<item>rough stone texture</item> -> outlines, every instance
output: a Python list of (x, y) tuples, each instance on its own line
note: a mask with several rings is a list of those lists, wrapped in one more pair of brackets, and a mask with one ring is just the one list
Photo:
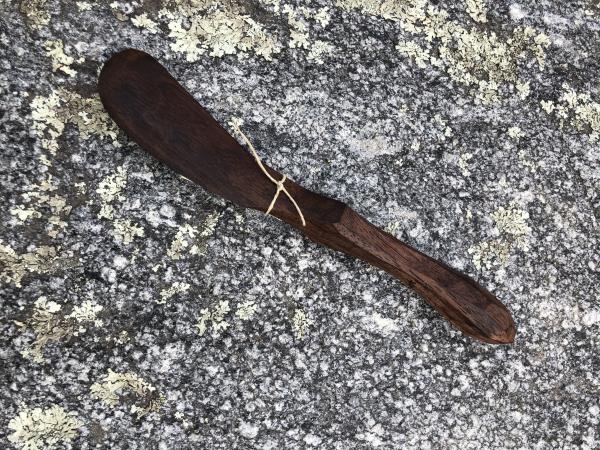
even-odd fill
[[(182, 6), (157, 1), (129, 2), (0, 1), (0, 188), (4, 206), (0, 212), (1, 390), (0, 446), (99, 448), (147, 449), (236, 448), (463, 448), (598, 448), (600, 444), (599, 270), (600, 102), (600, 5), (595, 2), (430, 2), (449, 14), (446, 20), (506, 42), (518, 26), (527, 26), (549, 37), (543, 71), (530, 52), (517, 58), (516, 78), (500, 80), (497, 100), (483, 102), (477, 87), (450, 77), (454, 62), (418, 61), (395, 48), (399, 41), (428, 46), (426, 37), (367, 7), (379, 1), (304, 2), (313, 12), (328, 6), (329, 24), (301, 18), (300, 4), (250, 1), (231, 6), (234, 15), (248, 14), (282, 47), (268, 61), (251, 49), (244, 55), (199, 55), (191, 61), (170, 46), (169, 25), (187, 15)], [(302, 184), (348, 203), (378, 226), (387, 227), (401, 239), (477, 278), (512, 310), (519, 330), (514, 346), (499, 347), (477, 343), (454, 330), (418, 297), (387, 274), (314, 244), (277, 220), (216, 199), (150, 158), (120, 132), (114, 142), (100, 112), (93, 109), (97, 72), (109, 55), (129, 46), (153, 53), (222, 124), (232, 116), (244, 118), (244, 129), (267, 162)], [(73, 415), (70, 434), (49, 426), (36, 436), (16, 437), (17, 415), (40, 407), (49, 415), (61, 408)], [(67, 126), (55, 135), (55, 152), (46, 141), (54, 125), (34, 119), (34, 99), (46, 99), (55, 91), (79, 96), (57, 114)], [(94, 395), (109, 372), (133, 374), (111, 404)], [(308, 50), (293, 43), (294, 26), (283, 6), (290, 4), (308, 31)], [(332, 45), (319, 61), (307, 55), (317, 39)], [(47, 55), (45, 41), (61, 41), (65, 57)], [(131, 20), (145, 12), (156, 29), (137, 27)], [(36, 357), (30, 353), (36, 336), (49, 339)], [(189, 14), (202, 21), (212, 10), (197, 9)], [(483, 8), (485, 23), (468, 12), (479, 5)], [(436, 37), (427, 58), (444, 50)], [(548, 114), (541, 101), (565, 106)], [(530, 93), (521, 96), (515, 86), (529, 82)], [(113, 192), (118, 167), (126, 180)], [(169, 7), (173, 15), (158, 17), (162, 7)], [(51, 175), (52, 188), (37, 186)], [(112, 205), (113, 213), (101, 214), (103, 205)], [(476, 79), (487, 81), (489, 73), (476, 73)], [(207, 330), (195, 327), (202, 316)]]

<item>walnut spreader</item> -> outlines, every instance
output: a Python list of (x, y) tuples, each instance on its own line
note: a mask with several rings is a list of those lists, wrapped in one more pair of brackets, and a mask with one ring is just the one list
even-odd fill
[[(272, 203), (277, 186), (261, 170), (254, 156), (235, 139), (180, 85), (158, 61), (142, 51), (129, 49), (112, 56), (102, 69), (99, 80), (99, 93), (105, 108), (118, 125), (147, 152), (177, 172), (213, 193), (243, 207), (266, 211)], [(283, 184), (301, 210), (306, 223), (303, 224), (297, 208), (286, 195), (279, 195), (269, 213), (298, 229), (313, 241), (356, 257), (388, 272), (418, 293), (457, 328), (467, 335), (486, 343), (505, 344), (513, 342), (516, 332), (515, 324), (508, 309), (492, 294), (469, 277), (403, 243), (370, 223), (344, 203), (307, 190), (287, 178)], [(265, 165), (266, 169), (273, 179), (282, 180), (282, 174)]]

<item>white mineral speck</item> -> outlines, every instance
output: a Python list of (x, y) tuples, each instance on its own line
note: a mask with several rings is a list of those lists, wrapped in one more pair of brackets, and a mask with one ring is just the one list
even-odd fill
[(129, 260), (121, 255), (118, 255), (113, 258), (113, 265), (115, 268), (120, 270), (127, 266)]
[(250, 439), (252, 439), (256, 437), (258, 433), (259, 429), (259, 427), (255, 424), (242, 421), (239, 427), (240, 434), (244, 437)]
[(520, 20), (526, 16), (528, 14), (523, 10), (522, 6), (516, 3), (514, 3), (509, 6), (509, 12), (511, 19), (516, 20)]
[(319, 437), (312, 434), (307, 434), (303, 439), (304, 441), (307, 445), (316, 446), (320, 445), (322, 441)]
[(103, 269), (102, 267), (101, 274), (102, 278), (109, 282), (111, 284), (116, 282), (116, 271), (113, 269), (108, 267), (104, 267)]
[(166, 204), (161, 206), (160, 210), (160, 214), (165, 217), (169, 218), (173, 218), (174, 217), (176, 212), (174, 208), (171, 206)]
[(379, 333), (383, 335), (390, 335), (399, 330), (398, 324), (395, 320), (388, 317), (383, 316), (376, 312), (371, 315), (364, 318), (364, 322), (367, 327), (375, 330)]
[(600, 322), (600, 311), (596, 310), (592, 311), (590, 311), (586, 313), (583, 317), (582, 321), (585, 326), (591, 326), (599, 322)]

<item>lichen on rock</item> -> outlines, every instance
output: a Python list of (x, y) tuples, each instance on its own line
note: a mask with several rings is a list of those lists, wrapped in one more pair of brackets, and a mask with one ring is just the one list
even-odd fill
[(511, 253), (515, 249), (519, 249), (526, 252), (529, 248), (529, 236), (532, 230), (528, 225), (527, 221), (529, 217), (527, 211), (523, 210), (517, 202), (512, 202), (505, 207), (500, 207), (491, 213), (490, 217), (494, 222), (500, 236), (497, 238), (477, 244), (469, 248), (468, 252), (472, 255), (473, 264), (479, 269), (503, 268), (507, 263)]
[(215, 306), (210, 309), (209, 308), (205, 308), (200, 311), (200, 315), (195, 326), (199, 335), (203, 336), (210, 325), (214, 337), (218, 336), (223, 331), (229, 327), (229, 324), (225, 318), (230, 311), (229, 301), (223, 300), (218, 302)]
[(172, 0), (159, 12), (159, 17), (168, 19), (169, 37), (173, 39), (170, 48), (175, 52), (184, 53), (187, 61), (192, 62), (197, 61), (201, 55), (207, 53), (211, 56), (218, 57), (229, 55), (245, 56), (250, 52), (262, 57), (268, 61), (272, 59), (273, 55), (281, 51), (281, 47), (275, 38), (269, 35), (260, 24), (249, 16), (242, 14), (237, 7), (230, 3), (205, 1), (189, 2), (176, 1)]
[(41, 296), (36, 301), (31, 313), (22, 325), (26, 329), (31, 329), (35, 334), (34, 341), (21, 351), (21, 355), (38, 363), (44, 362), (44, 349), (49, 344), (67, 341), (72, 337), (85, 332), (90, 324), (96, 327), (102, 326), (102, 320), (98, 318), (98, 313), (104, 308), (91, 300), (84, 301), (81, 305), (76, 305), (72, 307), (70, 314), (65, 314), (64, 308), (59, 304), (53, 301), (49, 301), (45, 296)]
[[(504, 84), (523, 85), (518, 76), (518, 64), (526, 55), (531, 54), (536, 60), (540, 69), (544, 67), (545, 51), (550, 44), (549, 38), (530, 27), (516, 27), (508, 38), (503, 39), (495, 33), (465, 26), (449, 18), (449, 13), (440, 7), (434, 6), (425, 0), (412, 0), (399, 2), (395, 0), (337, 0), (338, 6), (349, 11), (357, 10), (398, 23), (403, 30), (415, 37), (418, 41), (401, 40), (396, 49), (413, 59), (420, 68), (431, 67), (443, 69), (455, 81), (463, 85), (477, 88), (476, 96), (483, 104), (490, 104), (500, 100), (500, 89)], [(479, 1), (468, 0), (469, 13), (477, 18), (480, 23), (483, 19)]]
[(58, 150), (58, 139), (64, 131), (66, 125), (70, 123), (76, 126), (82, 139), (87, 139), (93, 135), (110, 138), (114, 145), (118, 146), (117, 138), (118, 132), (116, 126), (105, 110), (98, 96), (84, 97), (77, 93), (60, 87), (55, 89), (49, 95), (39, 95), (33, 98), (31, 105), (33, 124), (33, 130), (40, 140), (41, 146), (53, 156)]
[(24, 16), (27, 22), (32, 28), (37, 29), (44, 27), (50, 22), (50, 15), (45, 8), (47, 0), (21, 0), (20, 5), (20, 11)]
[(59, 40), (49, 40), (44, 43), (47, 56), (51, 58), (52, 64), (52, 70), (55, 72), (59, 70), (72, 77), (77, 73), (71, 66), (74, 62), (83, 63), (83, 58), (76, 60), (71, 56), (65, 54), (63, 41)]
[(135, 399), (130, 408), (130, 412), (141, 418), (152, 412), (159, 412), (165, 401), (165, 397), (156, 391), (155, 387), (133, 372), (116, 372), (109, 369), (107, 373), (100, 381), (93, 384), (90, 388), (92, 396), (101, 400), (105, 405), (113, 407), (117, 406), (124, 395), (130, 392), (135, 395)]
[(45, 246), (39, 246), (36, 250), (20, 254), (0, 240), (0, 281), (7, 283), (12, 283), (17, 287), (21, 287), (21, 281), (28, 273), (36, 273), (38, 274), (50, 272), (56, 267), (57, 253), (55, 247)]
[(8, 440), (13, 443), (21, 450), (50, 450), (61, 448), (65, 445), (69, 445), (79, 434), (79, 429), (83, 426), (83, 422), (77, 418), (74, 414), (69, 412), (59, 405), (52, 405), (46, 408), (37, 407), (33, 408), (24, 408), (19, 411), (18, 415), (10, 420), (7, 427), (14, 432), (8, 436)]
[(303, 309), (297, 308), (294, 312), (292, 320), (292, 327), (295, 335), (297, 339), (303, 339), (307, 336), (309, 328), (313, 323), (313, 321), (306, 313)]

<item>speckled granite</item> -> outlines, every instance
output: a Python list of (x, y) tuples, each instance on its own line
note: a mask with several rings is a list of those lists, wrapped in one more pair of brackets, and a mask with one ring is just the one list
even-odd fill
[[(365, 448), (537, 449), (600, 448), (600, 256), (600, 103), (600, 5), (596, 1), (560, 2), (339, 0), (335, 3), (278, 1), (204, 2), (146, 0), (134, 2), (0, 1), (0, 188), (4, 206), (0, 212), (1, 390), (0, 448), (212, 449)], [(475, 277), (502, 299), (514, 314), (519, 332), (514, 346), (500, 347), (477, 343), (454, 330), (415, 294), (381, 271), (312, 243), (279, 221), (214, 198), (153, 160), (114, 127), (95, 97), (97, 73), (108, 56), (127, 46), (153, 53), (222, 124), (236, 115), (266, 161), (305, 186), (344, 201), (403, 240)]]

